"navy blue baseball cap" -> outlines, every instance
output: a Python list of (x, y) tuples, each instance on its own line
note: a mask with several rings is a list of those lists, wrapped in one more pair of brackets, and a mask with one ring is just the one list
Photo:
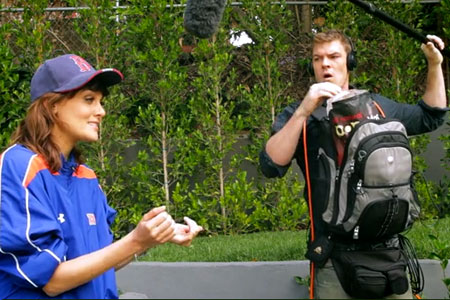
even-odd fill
[(37, 69), (31, 80), (31, 100), (32, 102), (48, 92), (64, 93), (73, 91), (81, 88), (95, 78), (107, 87), (118, 83), (123, 80), (123, 74), (118, 70), (111, 68), (96, 70), (85, 60), (77, 55), (71, 54), (68, 54), (47, 60)]

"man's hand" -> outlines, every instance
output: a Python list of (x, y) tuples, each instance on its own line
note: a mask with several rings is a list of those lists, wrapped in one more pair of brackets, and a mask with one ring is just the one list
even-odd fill
[(441, 64), (443, 60), (443, 56), (439, 50), (443, 50), (445, 46), (443, 41), (438, 37), (434, 35), (427, 35), (427, 37), (430, 41), (425, 44), (421, 44), (421, 48), (425, 55), (429, 65), (439, 65)]
[(342, 91), (341, 87), (333, 83), (327, 82), (322, 82), (320, 83), (312, 84), (307, 94), (298, 108), (296, 112), (297, 115), (301, 115), (307, 117), (312, 114), (314, 110), (322, 104), (324, 100), (336, 95)]

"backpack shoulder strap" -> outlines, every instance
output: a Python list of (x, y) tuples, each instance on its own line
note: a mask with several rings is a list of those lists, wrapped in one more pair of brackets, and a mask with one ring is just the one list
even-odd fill
[(326, 118), (327, 116), (326, 109), (327, 108), (321, 105), (312, 112), (311, 117), (319, 121), (320, 121)]

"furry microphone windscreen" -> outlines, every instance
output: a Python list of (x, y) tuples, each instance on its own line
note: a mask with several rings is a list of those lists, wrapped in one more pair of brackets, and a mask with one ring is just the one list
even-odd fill
[(187, 0), (186, 6), (184, 14), (184, 25), (186, 30), (192, 34), (200, 38), (208, 38), (212, 36), (216, 31), (222, 18), (224, 10), (226, 4), (226, 0)]

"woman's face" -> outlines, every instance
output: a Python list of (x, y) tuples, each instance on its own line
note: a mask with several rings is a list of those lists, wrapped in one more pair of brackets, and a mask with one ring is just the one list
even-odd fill
[(82, 141), (90, 142), (97, 141), (99, 137), (99, 129), (102, 119), (106, 114), (101, 102), (103, 95), (100, 91), (87, 90), (78, 91), (74, 97), (62, 101), (55, 104), (53, 108), (57, 118), (60, 122), (55, 125), (52, 130), (52, 135), (55, 141), (61, 149), (64, 154), (69, 154), (77, 142)]

